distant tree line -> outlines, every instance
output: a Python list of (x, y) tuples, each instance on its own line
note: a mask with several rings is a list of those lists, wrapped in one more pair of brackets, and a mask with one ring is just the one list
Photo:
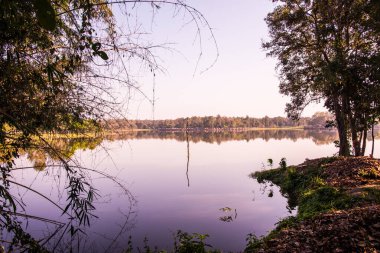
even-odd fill
[(310, 130), (302, 131), (298, 131), (282, 129), (274, 129), (276, 130), (231, 131), (194, 131), (187, 133), (183, 131), (129, 131), (106, 135), (104, 135), (104, 139), (110, 141), (136, 139), (149, 139), (172, 140), (183, 142), (189, 141), (193, 143), (198, 143), (200, 142), (220, 144), (224, 142), (233, 141), (252, 141), (259, 139), (266, 141), (273, 140), (281, 140), (285, 139), (295, 141), (302, 139), (310, 139), (317, 145), (323, 145), (330, 144), (337, 140), (338, 136), (337, 131)]
[(159, 130), (176, 129), (226, 129), (249, 128), (277, 128), (296, 127), (298, 126), (308, 128), (323, 128), (326, 126), (326, 122), (333, 120), (333, 116), (326, 112), (317, 112), (311, 117), (303, 117), (296, 121), (285, 117), (270, 117), (266, 116), (261, 118), (245, 117), (224, 117), (219, 115), (217, 116), (194, 117), (160, 120), (131, 120), (119, 119), (109, 120), (105, 123), (104, 128), (110, 130), (133, 129), (155, 129)]

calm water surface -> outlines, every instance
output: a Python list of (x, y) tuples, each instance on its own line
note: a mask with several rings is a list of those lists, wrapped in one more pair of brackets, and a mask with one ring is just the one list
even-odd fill
[[(287, 203), (275, 186), (271, 187), (274, 193), (273, 197), (268, 197), (268, 190), (249, 177), (250, 173), (264, 168), (268, 158), (273, 158), (275, 167), (283, 156), (287, 159), (288, 164), (298, 164), (307, 159), (333, 155), (337, 150), (332, 143), (337, 137), (335, 132), (279, 131), (262, 131), (249, 134), (196, 134), (187, 136), (183, 133), (171, 134), (151, 134), (143, 133), (99, 141), (90, 145), (78, 145), (72, 149), (73, 159), (82, 165), (95, 171), (85, 171), (86, 175), (99, 193), (94, 214), (99, 217), (91, 219), (91, 227), (86, 229), (87, 236), (80, 236), (80, 252), (119, 252), (127, 246), (128, 237), (132, 236), (134, 248), (142, 247), (144, 238), (148, 238), (149, 245), (169, 249), (173, 248), (173, 234), (179, 229), (191, 233), (195, 232), (209, 234), (207, 242), (214, 247), (226, 251), (243, 251), (247, 234), (264, 235), (274, 227), (276, 222), (290, 214), (286, 207)], [(61, 168), (48, 167), (38, 172), (34, 168), (15, 171), (13, 175), (17, 181), (45, 194), (59, 205), (64, 207), (66, 202), (65, 176)], [(20, 187), (13, 187), (13, 192), (23, 200), (28, 214), (66, 223), (68, 217), (61, 216), (61, 212), (49, 202), (32, 192)], [(51, 222), (29, 219), (27, 230), (38, 238), (46, 238), (62, 226)], [(65, 235), (59, 244), (55, 243), (64, 232), (61, 228), (54, 237), (45, 245), (51, 249), (56, 247), (56, 251), (66, 251), (70, 238)], [(36, 160), (41, 159), (41, 155), (29, 152), (18, 161), (17, 166), (22, 167), (38, 164)], [(126, 192), (112, 179), (118, 180), (125, 188)], [(48, 163), (54, 163), (54, 159), (46, 156)], [(105, 173), (113, 178), (105, 177)]]

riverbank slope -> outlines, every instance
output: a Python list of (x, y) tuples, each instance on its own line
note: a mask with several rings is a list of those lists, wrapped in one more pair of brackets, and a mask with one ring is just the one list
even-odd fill
[(261, 183), (278, 185), (282, 194), (288, 198), (288, 207), (292, 209), (297, 206), (297, 216), (282, 220), (278, 225), (268, 236), (260, 239), (253, 238), (247, 246), (246, 252), (376, 252), (380, 250), (380, 160), (364, 157), (335, 157), (307, 160), (298, 166), (283, 166), (277, 169), (264, 170), (251, 175)]

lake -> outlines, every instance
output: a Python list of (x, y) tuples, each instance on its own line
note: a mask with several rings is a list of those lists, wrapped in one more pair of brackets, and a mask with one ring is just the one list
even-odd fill
[[(66, 204), (67, 195), (65, 187), (68, 183), (63, 170), (57, 166), (56, 158), (39, 150), (26, 150), (16, 164), (19, 169), (12, 172), (15, 181), (34, 190), (19, 186), (12, 186), (12, 193), (23, 201), (26, 214), (44, 218), (45, 220), (29, 217), (28, 223), (24, 223), (25, 229), (38, 239), (42, 239), (48, 249), (54, 249), (58, 252), (68, 251), (68, 245), (72, 245), (74, 251), (89, 252), (120, 252), (127, 247), (130, 235), (135, 251), (143, 246), (146, 237), (150, 246), (169, 250), (173, 248), (173, 235), (178, 229), (191, 233), (209, 234), (208, 243), (224, 252), (244, 250), (246, 234), (253, 233), (259, 236), (267, 234), (281, 218), (296, 214), (294, 209), (291, 214), (287, 208), (287, 200), (281, 196), (277, 187), (260, 185), (249, 176), (254, 171), (268, 169), (267, 158), (274, 159), (274, 167), (278, 166), (281, 158), (285, 157), (288, 164), (300, 164), (307, 158), (311, 159), (335, 154), (337, 150), (333, 143), (338, 137), (335, 131), (272, 130), (234, 133), (170, 133), (135, 132), (115, 135), (106, 138), (86, 139), (54, 139), (51, 144), (72, 160), (70, 164), (78, 164), (90, 170), (83, 170), (83, 175), (98, 191), (99, 195), (95, 202), (94, 218), (90, 220), (91, 226), (83, 230), (86, 234), (78, 233), (71, 239), (66, 226), (68, 219), (55, 205), (39, 195), (35, 191), (41, 192), (56, 204), (64, 208)], [(274, 197), (267, 197), (272, 190)]]

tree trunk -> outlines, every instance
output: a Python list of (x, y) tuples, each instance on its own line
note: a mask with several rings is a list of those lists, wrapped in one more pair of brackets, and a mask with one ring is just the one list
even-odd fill
[[(362, 144), (360, 145), (362, 145), (361, 150), (361, 156), (364, 156), (365, 154), (367, 142), (368, 130), (369, 115), (365, 113), (364, 115), (364, 119), (363, 126), (364, 124), (363, 135), (363, 139), (360, 140)], [(361, 137), (362, 139), (362, 136)]]
[(361, 156), (364, 156), (366, 148), (367, 138), (367, 128), (364, 129), (363, 137), (363, 141), (361, 151)]
[(342, 100), (344, 100), (344, 104), (343, 107), (344, 113), (348, 116), (349, 126), (350, 126), (352, 143), (354, 150), (354, 155), (356, 156), (360, 156), (361, 154), (361, 142), (359, 139), (357, 125), (357, 120), (355, 116), (356, 115), (353, 115), (351, 110), (349, 109), (350, 107), (348, 99), (347, 100), (346, 97)]
[(375, 140), (374, 135), (374, 127), (375, 123), (373, 122), (375, 122), (373, 119), (371, 130), (372, 140), (372, 144), (371, 157), (373, 157), (374, 151)]
[(351, 133), (352, 143), (354, 150), (354, 155), (356, 156), (360, 156), (361, 154), (361, 143), (358, 136), (358, 131), (357, 131), (355, 123), (352, 123), (351, 126)]
[(346, 121), (345, 116), (339, 103), (338, 97), (334, 97), (334, 110), (336, 118), (337, 126), (339, 137), (339, 156), (348, 156), (351, 154), (350, 153), (347, 130), (347, 125)]

